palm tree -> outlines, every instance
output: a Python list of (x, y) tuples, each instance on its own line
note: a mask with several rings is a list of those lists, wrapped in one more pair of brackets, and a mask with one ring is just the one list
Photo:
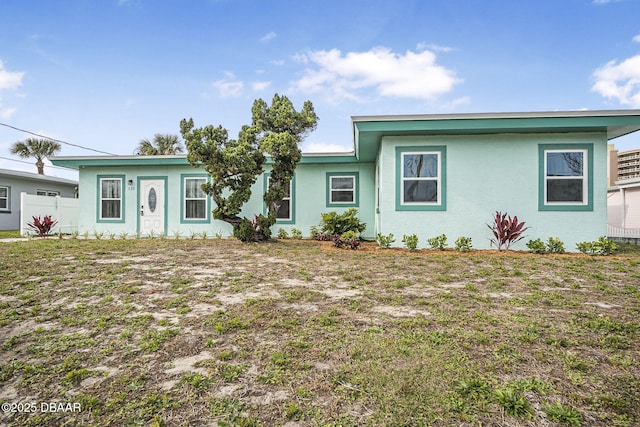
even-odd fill
[(139, 144), (134, 153), (137, 155), (173, 155), (183, 152), (183, 148), (177, 135), (165, 134), (155, 134), (152, 142), (147, 139), (142, 139)]
[(32, 157), (36, 158), (36, 166), (39, 174), (44, 175), (44, 165), (43, 160), (45, 157), (54, 155), (61, 150), (61, 145), (54, 141), (46, 139), (29, 138), (24, 141), (19, 141), (13, 144), (10, 148), (11, 154), (17, 155), (22, 158), (27, 158)]

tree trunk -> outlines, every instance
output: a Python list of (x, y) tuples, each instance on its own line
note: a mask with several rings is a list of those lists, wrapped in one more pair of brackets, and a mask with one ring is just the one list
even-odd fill
[(38, 159), (36, 163), (37, 171), (38, 169), (38, 174), (43, 175), (44, 175), (44, 164), (42, 160), (40, 159)]

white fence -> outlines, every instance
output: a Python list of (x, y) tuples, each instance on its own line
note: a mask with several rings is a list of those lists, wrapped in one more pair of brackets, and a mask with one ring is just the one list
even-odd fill
[(623, 238), (636, 239), (640, 239), (640, 229), (634, 228), (636, 229), (631, 229), (615, 227), (608, 224), (607, 235), (608, 237)]
[(65, 198), (58, 196), (41, 196), (23, 193), (21, 195), (20, 231), (21, 235), (34, 234), (35, 230), (26, 225), (33, 221), (33, 216), (42, 217), (50, 215), (53, 220), (59, 221), (51, 232), (61, 232), (67, 234), (78, 230), (79, 199), (75, 198)]

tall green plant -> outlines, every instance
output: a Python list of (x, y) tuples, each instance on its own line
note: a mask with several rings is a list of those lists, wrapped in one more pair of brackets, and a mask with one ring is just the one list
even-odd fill
[(524, 221), (519, 221), (517, 216), (512, 217), (504, 213), (496, 211), (494, 216), (494, 220), (493, 224), (486, 224), (488, 228), (492, 231), (494, 238), (490, 238), (491, 245), (495, 245), (499, 251), (504, 249), (509, 250), (511, 245), (521, 240), (525, 237), (523, 234), (530, 227), (524, 227), (525, 223)]
[(330, 235), (341, 235), (349, 231), (353, 231), (359, 234), (365, 230), (366, 224), (360, 221), (360, 220), (357, 216), (358, 210), (354, 208), (350, 208), (341, 214), (334, 211), (327, 213), (322, 213), (321, 216), (322, 219), (321, 228), (322, 233), (326, 233)]

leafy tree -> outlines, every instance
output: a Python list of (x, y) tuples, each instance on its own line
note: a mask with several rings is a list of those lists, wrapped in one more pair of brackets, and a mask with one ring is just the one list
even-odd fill
[(19, 141), (13, 144), (10, 148), (11, 154), (17, 155), (22, 158), (34, 157), (36, 160), (36, 165), (38, 174), (44, 175), (44, 164), (43, 160), (45, 157), (54, 155), (61, 150), (61, 145), (57, 142), (46, 139), (29, 138), (24, 141)]
[(277, 212), (285, 195), (285, 190), (293, 176), (296, 167), (301, 158), (300, 144), (308, 133), (316, 128), (318, 118), (310, 101), (305, 102), (301, 111), (297, 112), (288, 97), (275, 94), (270, 107), (261, 98), (253, 102), (251, 125), (243, 125), (237, 140), (229, 139), (227, 130), (221, 126), (215, 127), (211, 125), (201, 128), (194, 128), (194, 121), (183, 119), (179, 125), (188, 151), (187, 159), (194, 166), (203, 167), (212, 178), (212, 182), (203, 185), (203, 191), (211, 196), (216, 205), (213, 211), (214, 218), (228, 222), (237, 229), (243, 219), (239, 217), (242, 207), (251, 197), (251, 187), (263, 171), (266, 155), (270, 157), (272, 166), (269, 187), (263, 196), (268, 210), (267, 217), (255, 219), (256, 233), (253, 239), (258, 240), (268, 239), (270, 235), (269, 227), (275, 224)]
[(183, 147), (181, 144), (177, 135), (167, 134), (155, 134), (152, 142), (147, 139), (142, 139), (139, 144), (134, 153), (137, 155), (174, 155), (183, 152)]

